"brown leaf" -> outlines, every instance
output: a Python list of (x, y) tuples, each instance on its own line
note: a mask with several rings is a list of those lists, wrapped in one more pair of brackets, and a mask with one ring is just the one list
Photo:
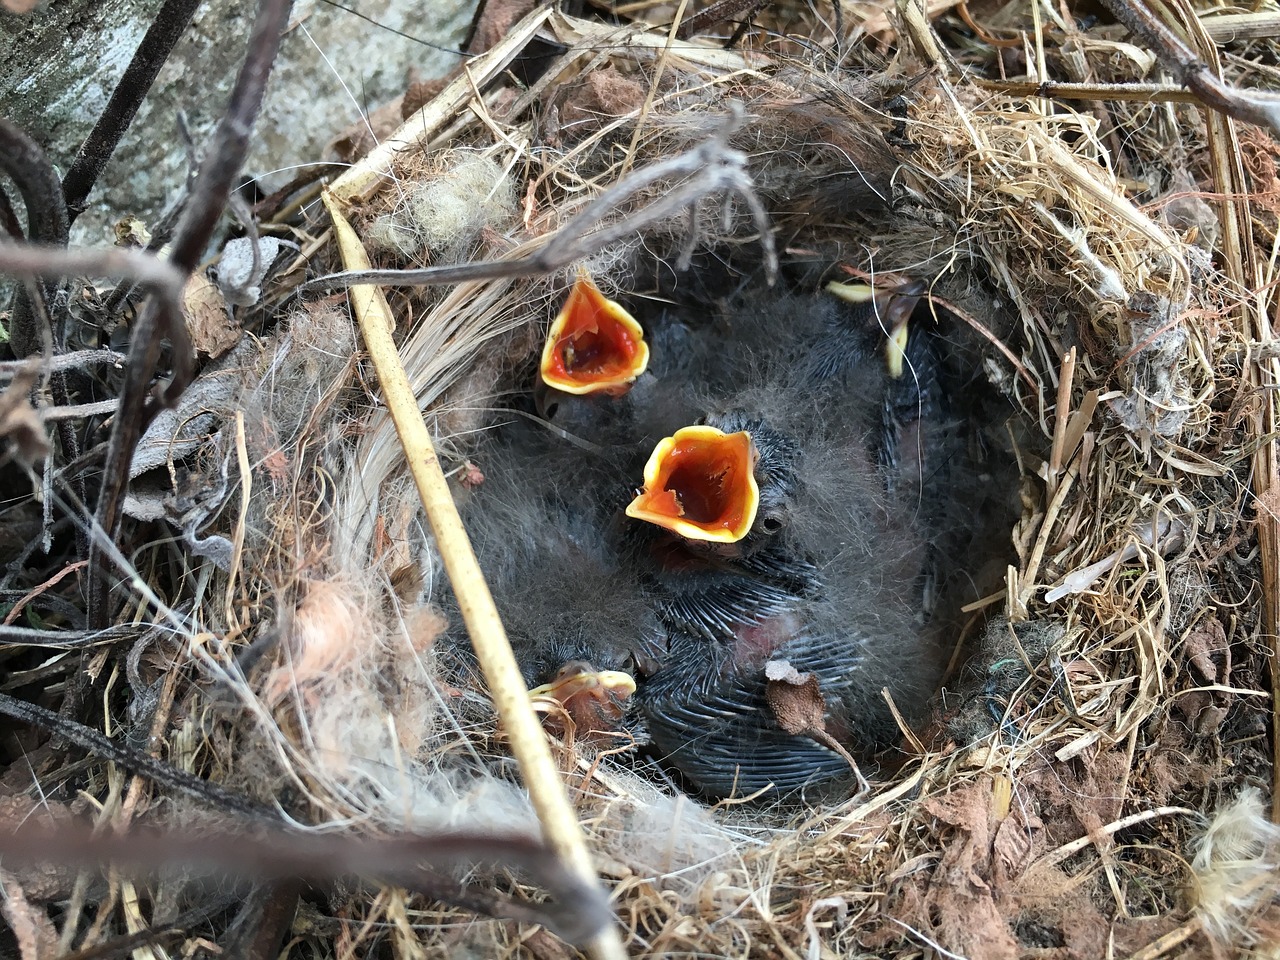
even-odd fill
[(1018, 878), (1031, 863), (1033, 849), (1032, 838), (1026, 824), (1017, 816), (1009, 816), (997, 827), (993, 843), (993, 870), (1001, 878)]
[(38, 0), (0, 0), (0, 5), (5, 9), (15, 13), (21, 14), (30, 12), (35, 6)]
[(1185, 635), (1184, 650), (1187, 661), (1205, 683), (1226, 685), (1229, 681), (1231, 666), (1230, 648), (1225, 629), (1217, 618), (1211, 616), (1202, 620)]
[(536, 4), (535, 0), (491, 0), (480, 7), (480, 18), (476, 26), (467, 52), (471, 54), (483, 53), (501, 41), (510, 31), (516, 22), (533, 10)]
[(44, 425), (39, 415), (29, 402), (29, 396), (38, 376), (36, 366), (30, 365), (14, 376), (9, 386), (0, 396), (0, 437), (6, 438), (12, 443), (19, 458), (30, 465), (40, 462), (48, 452), (49, 444)]
[(779, 726), (788, 734), (807, 737), (842, 757), (848, 764), (859, 784), (859, 794), (869, 788), (855, 759), (841, 743), (827, 731), (825, 722), (826, 706), (817, 677), (809, 673), (800, 673), (786, 659), (767, 661), (765, 665), (766, 689), (766, 700)]
[(241, 332), (216, 285), (201, 272), (191, 276), (186, 285), (183, 296), (183, 311), (188, 331), (194, 346), (198, 352), (214, 359), (223, 355), (238, 341)]
[(772, 660), (765, 664), (766, 688), (766, 699), (780, 727), (790, 735), (810, 735), (815, 732), (825, 732), (825, 720), (826, 706), (817, 678), (812, 674), (798, 672), (787, 660)]
[(144, 221), (135, 216), (130, 215), (123, 218), (114, 225), (115, 242), (116, 246), (139, 248), (146, 248), (152, 239), (152, 235)]

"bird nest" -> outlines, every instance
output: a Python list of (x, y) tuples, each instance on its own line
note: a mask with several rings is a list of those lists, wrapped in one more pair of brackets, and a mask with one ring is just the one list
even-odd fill
[[(694, 800), (615, 753), (560, 735), (552, 749), (631, 956), (1222, 956), (1276, 942), (1279, 841), (1261, 806), (1271, 784), (1268, 659), (1277, 621), (1268, 506), (1274, 502), (1269, 304), (1277, 222), (1275, 141), (1266, 133), (1207, 114), (1180, 93), (1113, 99), (1103, 86), (1145, 81), (1153, 59), (1113, 25), (943, 19), (935, 30), (910, 8), (900, 17), (870, 9), (834, 52), (826, 24), (804, 12), (732, 49), (637, 22), (615, 26), (542, 8), (504, 26), (493, 4), (480, 28), (501, 37), (451, 80), (410, 92), (400, 126), (329, 187), (329, 210), (354, 228), (354, 248), (318, 206), (292, 232), (301, 254), (282, 260), (241, 309), (260, 335), (227, 334), (220, 298), (249, 284), (188, 287), (187, 322), (207, 362), (175, 410), (154, 420), (135, 454), (126, 513), (178, 533), (172, 542), (139, 546), (131, 561), (170, 613), (138, 642), (99, 649), (86, 667), (132, 689), (128, 736), (161, 738), (163, 758), (320, 831), (538, 831), (508, 750), (509, 722), (450, 664), (443, 570), (384, 391), (398, 374), (367, 362), (349, 303), (376, 301), (455, 492), (484, 484), (472, 438), (493, 427), (495, 398), (514, 388), (581, 265), (609, 292), (627, 288), (654, 262), (685, 278), (710, 261), (765, 274), (771, 261), (922, 298), (912, 323), (936, 323), (986, 420), (977, 435), (1016, 508), (990, 550), (957, 564), (971, 589), (947, 636), (952, 659), (928, 727), (903, 730), (909, 759), (856, 795), (807, 805)], [(292, 924), (293, 951), (349, 957), (386, 943), (398, 955), (568, 956), (565, 945), (533, 924), (477, 917), (538, 896), (528, 877), (488, 867), (473, 875), (465, 898), (345, 885), (304, 901)], [(1023, 85), (978, 79), (1004, 73), (1096, 83), (1091, 94), (1050, 103)], [(88, 791), (128, 818), (147, 793), (101, 776)], [(427, 271), (349, 288), (327, 276), (366, 265)], [(164, 813), (176, 825), (208, 816), (175, 799)], [(563, 904), (547, 923), (573, 932)]]

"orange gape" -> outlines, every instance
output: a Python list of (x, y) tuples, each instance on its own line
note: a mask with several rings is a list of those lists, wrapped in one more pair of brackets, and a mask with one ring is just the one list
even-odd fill
[(580, 272), (566, 303), (552, 324), (542, 354), (540, 370), (543, 381), (549, 386), (564, 392), (579, 395), (601, 392), (612, 395), (624, 394), (647, 367), (649, 351), (639, 324), (622, 306), (604, 296), (585, 272)]
[(758, 452), (749, 434), (745, 432), (727, 434), (711, 426), (691, 426), (680, 429), (657, 445), (645, 468), (643, 490), (626, 509), (627, 516), (656, 524), (688, 539), (733, 544), (746, 536), (754, 522), (759, 503), (759, 490), (754, 474)]

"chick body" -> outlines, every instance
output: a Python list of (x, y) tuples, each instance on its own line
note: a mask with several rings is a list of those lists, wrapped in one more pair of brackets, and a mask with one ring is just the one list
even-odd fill
[[(663, 757), (708, 795), (751, 794), (770, 785), (783, 792), (850, 774), (849, 762), (811, 737), (786, 733), (769, 706), (766, 665), (781, 662), (818, 679), (826, 730), (864, 756), (895, 742), (897, 727), (880, 691), (886, 687), (908, 715), (931, 694), (939, 663), (923, 622), (921, 597), (926, 571), (930, 497), (936, 495), (921, 457), (889, 457), (901, 439), (886, 432), (901, 429), (904, 388), (889, 381), (874, 348), (813, 355), (816, 345), (827, 345), (837, 305), (808, 298), (781, 298), (765, 305), (744, 305), (732, 314), (733, 339), (706, 345), (701, 374), (688, 384), (709, 423), (724, 430), (745, 429), (758, 439), (759, 517), (750, 535), (729, 547), (691, 542), (649, 526), (629, 532), (635, 564), (654, 591), (667, 636), (666, 664), (637, 693), (649, 734)], [(921, 398), (909, 439), (922, 445), (934, 406)], [(894, 474), (906, 464), (915, 473), (904, 483)], [(855, 315), (849, 341), (859, 341)], [(874, 330), (860, 339), (874, 344)]]
[(619, 670), (659, 648), (661, 631), (650, 595), (612, 547), (605, 532), (614, 520), (625, 485), (618, 463), (612, 457), (585, 453), (533, 424), (516, 420), (503, 425), (477, 454), (486, 480), (466, 497), (462, 516), (527, 682), (532, 686), (549, 682), (566, 663), (583, 661), (601, 670)]
[[(625, 396), (542, 398), (553, 430), (519, 419), (500, 428), (475, 455), (488, 480), (474, 494), (465, 518), (528, 681), (545, 683), (567, 662), (585, 661), (602, 670), (628, 669), (638, 678), (632, 713), (620, 720), (705, 796), (747, 795), (768, 787), (787, 792), (852, 775), (848, 761), (807, 733), (787, 732), (770, 706), (768, 667), (782, 663), (817, 678), (825, 731), (864, 758), (896, 743), (898, 727), (880, 691), (886, 687), (908, 720), (924, 705), (941, 668), (921, 604), (930, 560), (931, 527), (947, 499), (935, 465), (949, 457), (927, 351), (916, 345), (910, 382), (893, 381), (885, 372), (874, 308), (854, 309), (828, 298), (754, 293), (737, 298), (720, 318), (707, 311), (670, 309), (643, 321), (652, 347), (651, 365)], [(760, 508), (750, 533), (732, 545), (691, 542), (655, 526), (627, 519), (621, 513), (657, 440), (698, 420), (728, 431), (746, 430), (756, 443)]]

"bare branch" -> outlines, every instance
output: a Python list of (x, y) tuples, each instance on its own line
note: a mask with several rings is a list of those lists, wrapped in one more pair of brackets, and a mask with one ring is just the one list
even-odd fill
[(1207, 107), (1236, 119), (1268, 127), (1276, 134), (1280, 134), (1280, 95), (1237, 88), (1218, 77), (1202, 59), (1147, 6), (1145, 0), (1102, 0), (1113, 15), (1153, 50), (1161, 63)]
[(87, 198), (155, 80), (156, 76), (189, 23), (200, 0), (166, 0), (146, 32), (93, 129), (81, 146), (62, 183), (62, 192), (71, 223), (86, 207)]
[[(328, 880), (357, 875), (418, 891), (435, 899), (486, 915), (545, 925), (563, 939), (581, 945), (614, 919), (603, 892), (565, 869), (549, 849), (525, 836), (488, 831), (429, 834), (402, 833), (376, 837), (342, 836), (271, 828), (240, 831), (185, 829), (181, 832), (134, 829), (122, 834), (96, 833), (90, 825), (62, 822), (48, 826), (30, 822), (16, 829), (0, 830), (0, 854), (31, 862), (93, 864), (103, 863), (152, 870), (180, 864), (199, 870), (215, 870), (255, 878)], [(555, 896), (556, 903), (531, 904), (465, 887), (445, 874), (470, 867), (486, 862), (526, 873)]]
[[(43, 149), (22, 130), (10, 121), (0, 118), (0, 171), (12, 179), (26, 207), (28, 239), (33, 243), (61, 247), (67, 244), (69, 225), (59, 179)], [(10, 343), (15, 356), (21, 359), (44, 349), (48, 352), (56, 338), (53, 330), (39, 320), (55, 289), (53, 285), (43, 284), (33, 291), (22, 285), (15, 291), (10, 322)]]
[[(250, 135), (292, 6), (291, 0), (260, 0), (245, 62), (240, 70), (226, 111), (215, 132), (213, 145), (194, 183), (188, 205), (171, 243), (169, 261), (186, 275), (194, 270), (217, 224), (247, 152)], [(96, 510), (97, 523), (114, 540), (130, 461), (150, 413), (144, 408), (149, 386), (160, 359), (163, 338), (167, 336), (172, 344), (174, 371), (172, 380), (159, 399), (172, 405), (190, 381), (193, 361), (191, 344), (183, 323), (152, 300), (145, 306), (134, 329), (129, 361), (104, 469), (102, 490)], [(89, 626), (101, 629), (109, 621), (108, 578), (101, 566), (99, 544), (91, 543), (89, 587)]]
[[(778, 260), (766, 213), (747, 169), (747, 155), (728, 144), (729, 138), (741, 126), (743, 110), (736, 103), (710, 138), (677, 156), (640, 168), (608, 188), (559, 230), (537, 252), (515, 260), (477, 262), (411, 270), (350, 271), (321, 277), (305, 285), (303, 289), (342, 288), (357, 284), (420, 286), (539, 275), (557, 271), (651, 224), (671, 217), (710, 195), (728, 191), (741, 196), (751, 212), (764, 251), (766, 271), (770, 284), (777, 278)], [(642, 190), (666, 179), (685, 178), (655, 200), (629, 215), (592, 232), (593, 228)]]

